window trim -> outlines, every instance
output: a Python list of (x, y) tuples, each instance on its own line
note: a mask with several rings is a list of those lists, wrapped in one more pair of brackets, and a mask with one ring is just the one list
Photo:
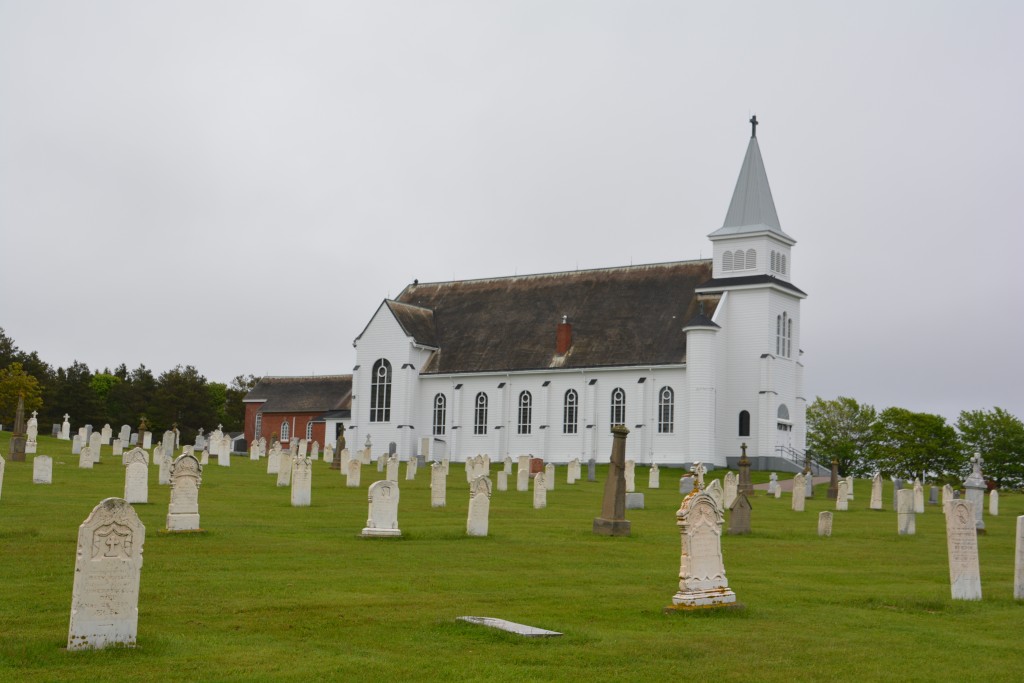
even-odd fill
[(666, 385), (659, 391), (658, 408), (658, 433), (667, 434), (674, 434), (674, 391), (671, 387)]
[(371, 376), (369, 422), (390, 422), (391, 404), (391, 395), (393, 371), (390, 362), (385, 358), (379, 358), (372, 367)]
[(610, 400), (610, 426), (621, 425), (625, 425), (626, 421), (626, 393), (621, 387), (617, 387), (612, 390)]
[(487, 426), (489, 399), (486, 392), (478, 392), (475, 399), (474, 406), (474, 435), (487, 435)]
[(446, 434), (446, 415), (447, 399), (444, 393), (437, 393), (434, 398), (433, 411), (432, 434), (438, 436)]
[(577, 391), (570, 388), (565, 393), (563, 397), (563, 434), (578, 434), (578, 429), (579, 396)]
[(519, 397), (517, 415), (518, 413), (517, 429), (517, 433), (521, 435), (528, 435), (532, 433), (532, 394), (525, 390), (520, 393)]

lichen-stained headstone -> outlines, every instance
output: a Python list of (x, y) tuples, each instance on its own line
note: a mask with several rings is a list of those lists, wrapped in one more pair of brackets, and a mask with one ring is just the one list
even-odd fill
[(539, 472), (534, 476), (533, 487), (533, 505), (534, 509), (541, 509), (546, 508), (547, 500), (547, 486), (546, 484), (547, 478), (544, 472)]
[[(470, 498), (467, 519), (467, 536), (487, 536), (489, 523), (489, 505), (491, 494), (491, 480), (486, 476), (481, 476), (476, 478), (470, 487)], [(504, 473), (503, 469), (500, 473)]]
[(952, 598), (956, 600), (982, 600), (976, 524), (972, 501), (967, 500), (952, 500), (946, 510), (946, 526), (948, 557)]
[(130, 504), (122, 498), (108, 498), (95, 507), (79, 529), (67, 650), (97, 649), (116, 644), (134, 647), (137, 637), (139, 589), (145, 528)]
[(681, 553), (679, 577), (679, 591), (672, 597), (672, 604), (666, 610), (676, 610), (728, 606), (736, 602), (735, 593), (728, 587), (721, 548), (721, 536), (724, 514), (717, 498), (699, 489), (686, 497), (676, 515), (681, 537)]

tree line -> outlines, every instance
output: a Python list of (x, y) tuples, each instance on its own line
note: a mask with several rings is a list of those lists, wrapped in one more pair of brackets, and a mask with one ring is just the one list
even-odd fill
[(130, 424), (134, 432), (143, 416), (151, 432), (158, 433), (178, 425), (183, 441), (191, 442), (200, 427), (210, 431), (221, 423), (225, 431), (243, 430), (245, 409), (242, 399), (260, 379), (252, 375), (237, 375), (230, 384), (209, 381), (192, 365), (177, 366), (158, 375), (144, 365), (130, 371), (124, 363), (113, 369), (92, 370), (84, 363), (76, 361), (67, 367), (54, 368), (40, 358), (37, 353), (21, 351), (0, 327), (0, 423), (9, 429), (13, 424), (19, 395), (24, 397), (26, 417), (36, 409), (40, 434), (50, 434), (49, 425), (62, 423), (64, 413), (70, 414), (74, 429), (88, 423), (98, 428), (107, 423), (116, 429), (123, 424)]
[(935, 481), (960, 482), (970, 470), (969, 458), (976, 452), (981, 454), (985, 462), (983, 474), (1001, 488), (1019, 488), (1024, 486), (1024, 423), (1017, 417), (1002, 409), (961, 411), (955, 423), (950, 425), (942, 416), (893, 407), (878, 412), (873, 406), (842, 396), (832, 400), (817, 398), (807, 409), (807, 448), (818, 463), (828, 467), (833, 459), (837, 459), (841, 475), (870, 476), (879, 471), (886, 477), (898, 476), (906, 479), (925, 476)]

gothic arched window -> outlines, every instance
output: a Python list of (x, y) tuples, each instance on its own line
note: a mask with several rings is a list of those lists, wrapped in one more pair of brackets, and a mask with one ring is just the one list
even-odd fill
[(612, 392), (610, 406), (610, 421), (611, 425), (625, 425), (625, 404), (626, 400), (625, 393), (622, 388), (615, 388)]
[(474, 435), (485, 435), (487, 431), (488, 405), (488, 398), (485, 392), (479, 392), (476, 397), (474, 411)]
[(370, 422), (390, 422), (391, 389), (392, 381), (392, 366), (386, 359), (379, 359), (373, 364), (371, 379)]
[(519, 397), (518, 410), (518, 425), (517, 430), (518, 434), (530, 434), (532, 429), (532, 395), (527, 391), (522, 391)]
[(666, 386), (659, 392), (658, 417), (658, 433), (674, 433), (674, 392), (671, 387)]
[(439, 393), (434, 397), (433, 412), (433, 435), (444, 435), (446, 432), (446, 398), (444, 394)]
[(563, 433), (568, 434), (576, 434), (578, 431), (578, 395), (575, 390), (571, 389), (566, 391), (564, 398), (563, 419)]
[(739, 421), (738, 436), (750, 436), (750, 412), (744, 410), (739, 413)]

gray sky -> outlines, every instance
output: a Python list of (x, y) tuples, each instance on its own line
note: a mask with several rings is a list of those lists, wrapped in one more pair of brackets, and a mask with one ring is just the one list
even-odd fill
[(959, 410), (1001, 406), (1022, 417), (1022, 266), (1024, 119), (1024, 2), (556, 2), (251, 2), (69, 2), (1, 0), (0, 16), (0, 324), (20, 347), (62, 367), (77, 359), (95, 368), (145, 364), (156, 372), (191, 363), (211, 380), (228, 381), (237, 374), (330, 374), (351, 372), (354, 340), (381, 301), (411, 282), (484, 277), (708, 257), (708, 233), (722, 225), (756, 112), (759, 140), (783, 229), (795, 238), (792, 281), (811, 295), (803, 304), (802, 343), (809, 397), (850, 395), (881, 408), (893, 405), (955, 417)]

